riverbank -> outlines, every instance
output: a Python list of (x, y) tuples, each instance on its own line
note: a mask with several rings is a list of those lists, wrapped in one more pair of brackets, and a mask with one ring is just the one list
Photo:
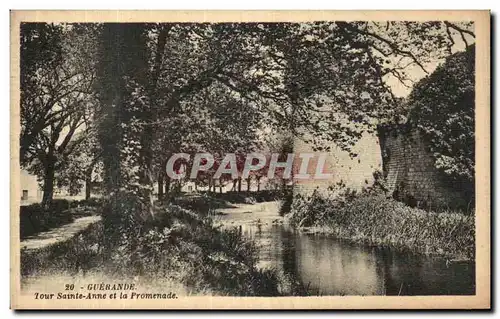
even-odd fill
[(244, 237), (254, 242), (258, 258), (255, 266), (263, 272), (271, 272), (276, 283), (277, 289), (277, 296), (319, 296), (318, 289), (309, 289), (309, 284), (304, 284), (295, 276), (291, 273), (285, 270), (284, 263), (291, 265), (295, 262), (283, 260), (283, 250), (286, 244), (280, 241), (280, 236), (290, 228), (283, 217), (278, 214), (281, 206), (281, 201), (271, 201), (257, 202), (253, 204), (237, 203), (231, 203), (231, 207), (222, 207), (216, 210), (214, 220), (216, 224), (220, 224), (224, 228), (236, 228)]
[(475, 248), (475, 239), (474, 214), (466, 215), (458, 212), (448, 211), (439, 213), (410, 207), (381, 195), (363, 194), (350, 198), (334, 199), (314, 193), (310, 196), (296, 195), (293, 200), (291, 209), (285, 217), (294, 226), (310, 233), (328, 234), (336, 238), (372, 246), (388, 247), (417, 254), (444, 257), (451, 261), (457, 261), (474, 260)]
[(296, 296), (346, 295), (453, 295), (474, 294), (474, 263), (465, 261), (449, 263), (446, 259), (429, 257), (422, 254), (414, 254), (396, 249), (389, 249), (368, 245), (364, 242), (357, 242), (337, 238), (325, 231), (322, 235), (318, 225), (316, 229), (304, 227), (299, 229), (289, 224), (290, 220), (279, 215), (281, 205), (277, 201), (252, 204), (233, 203), (232, 207), (216, 209), (215, 222), (230, 227), (237, 226), (240, 232), (255, 243), (258, 253), (258, 262), (256, 266), (261, 269), (272, 269), (278, 280), (279, 295)]
[(107, 240), (102, 221), (94, 223), (71, 239), (39, 249), (21, 250), (21, 263), (22, 285), (27, 290), (58, 277), (85, 278), (126, 278), (136, 280), (144, 286), (155, 285), (159, 282), (166, 283), (161, 291), (179, 291), (183, 294), (196, 295), (220, 295), (265, 296), (277, 295), (277, 281), (272, 270), (263, 270), (256, 267), (257, 258), (254, 244), (242, 236), (240, 231), (235, 227), (221, 229), (214, 223), (212, 218), (172, 204), (165, 204), (156, 208), (156, 220), (143, 235), (135, 242), (132, 248), (127, 241), (114, 247), (106, 247)]

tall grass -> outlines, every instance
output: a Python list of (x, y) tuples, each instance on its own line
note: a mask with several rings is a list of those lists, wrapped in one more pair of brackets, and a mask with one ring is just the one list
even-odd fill
[(319, 231), (331, 234), (339, 238), (374, 245), (386, 246), (428, 255), (436, 255), (456, 259), (474, 259), (475, 247), (475, 233), (474, 216), (452, 211), (433, 212), (407, 206), (402, 203), (386, 197), (384, 195), (362, 194), (348, 198), (329, 198), (318, 193), (314, 193), (310, 196), (295, 195), (293, 200), (292, 207), (288, 216), (292, 224), (301, 227), (312, 227)]
[(137, 276), (147, 281), (154, 281), (160, 278), (169, 282), (177, 282), (193, 293), (207, 293), (225, 295), (278, 295), (276, 275), (271, 271), (257, 270), (256, 248), (253, 243), (244, 239), (236, 228), (224, 230), (214, 226), (210, 218), (172, 204), (161, 207), (157, 207), (155, 219), (143, 227), (140, 237), (129, 240), (126, 234), (112, 248), (107, 245), (106, 232), (101, 222), (93, 225), (69, 241), (50, 246), (40, 250), (21, 252), (21, 267), (23, 277), (58, 272), (72, 275), (99, 272), (104, 275), (128, 278)]

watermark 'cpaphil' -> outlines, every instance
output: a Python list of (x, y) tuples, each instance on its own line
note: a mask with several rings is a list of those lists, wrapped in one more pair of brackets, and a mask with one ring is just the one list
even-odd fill
[(266, 154), (260, 153), (250, 153), (245, 155), (233, 153), (227, 153), (224, 157), (220, 156), (215, 156), (210, 153), (197, 153), (193, 155), (186, 153), (175, 153), (169, 159), (166, 166), (167, 174), (170, 178), (176, 180), (189, 178), (193, 180), (198, 178), (200, 174), (209, 175), (214, 179), (218, 179), (224, 176), (230, 175), (232, 179), (242, 178), (247, 179), (253, 174), (258, 174), (261, 176), (265, 176), (269, 179), (308, 180), (323, 180), (332, 178), (333, 174), (326, 171), (327, 165), (328, 153), (289, 153), (285, 154), (279, 153)]

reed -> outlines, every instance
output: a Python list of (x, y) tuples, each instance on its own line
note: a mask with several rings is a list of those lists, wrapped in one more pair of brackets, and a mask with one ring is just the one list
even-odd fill
[(291, 223), (300, 228), (309, 228), (310, 231), (330, 234), (339, 238), (371, 245), (391, 247), (420, 254), (440, 256), (455, 260), (469, 260), (474, 259), (475, 251), (475, 215), (451, 210), (445, 210), (438, 212), (409, 207), (402, 203), (382, 195), (362, 194), (346, 197), (331, 198), (314, 192), (311, 196), (296, 195), (293, 200), (292, 207), (287, 216)]

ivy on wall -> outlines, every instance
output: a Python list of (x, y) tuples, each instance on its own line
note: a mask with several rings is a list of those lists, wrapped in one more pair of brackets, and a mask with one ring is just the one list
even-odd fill
[(430, 75), (421, 80), (415, 87), (409, 97), (409, 102), (412, 108), (410, 116), (411, 121), (421, 132), (423, 136), (428, 142), (431, 154), (435, 157), (435, 167), (444, 174), (450, 182), (472, 195), (474, 187), (475, 157), (474, 123), (475, 89), (475, 68), (474, 61), (476, 48), (472, 45), (462, 52), (457, 53), (451, 56)]

